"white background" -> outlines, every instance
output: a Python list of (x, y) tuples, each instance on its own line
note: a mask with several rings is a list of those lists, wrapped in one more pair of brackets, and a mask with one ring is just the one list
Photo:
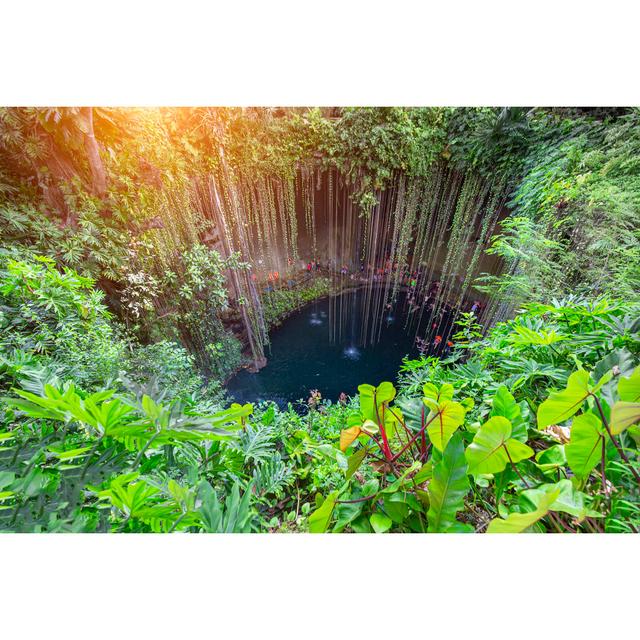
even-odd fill
[[(504, 105), (621, 106), (640, 104), (637, 68), (638, 22), (634, 2), (596, 2), (495, 0), (418, 2), (404, 0), (238, 1), (233, 2), (114, 0), (108, 2), (14, 1), (0, 8), (0, 105)], [(615, 639), (637, 635), (638, 536), (399, 536), (214, 536), (0, 535), (0, 632), (4, 638), (383, 638), (599, 638)]]

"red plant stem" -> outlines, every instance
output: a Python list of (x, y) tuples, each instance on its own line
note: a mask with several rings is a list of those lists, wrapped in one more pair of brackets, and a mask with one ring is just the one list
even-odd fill
[(606, 480), (605, 467), (606, 449), (605, 440), (602, 436), (601, 445), (601, 470), (602, 486), (603, 492), (606, 496)]
[[(381, 421), (378, 409), (377, 402), (376, 392), (374, 390), (373, 396), (374, 406), (376, 411), (376, 415), (378, 422), (383, 443), (383, 452), (388, 461), (391, 461), (393, 457), (390, 449), (384, 425), (384, 420)], [(383, 405), (383, 418), (384, 416), (384, 403)]]
[(413, 434), (410, 430), (406, 425), (405, 421), (396, 414), (391, 407), (387, 406), (386, 405), (386, 409), (389, 410), (394, 417), (403, 427), (407, 436), (407, 438), (411, 438)]
[(409, 437), (412, 435), (404, 420), (396, 414), (392, 408), (388, 406), (386, 408), (403, 427), (405, 431), (405, 432)]
[(378, 447), (382, 450), (382, 445), (378, 439), (374, 434), (366, 432), (363, 432), (367, 435), (376, 443)]
[(638, 483), (640, 483), (640, 476), (632, 464), (624, 451), (611, 432), (607, 421), (604, 415), (602, 407), (599, 398), (593, 394), (591, 394), (594, 399), (602, 420), (602, 421), (609, 436), (614, 445), (623, 459), (629, 466), (630, 471)]
[(554, 523), (558, 524), (566, 531), (570, 533), (576, 533), (576, 530), (575, 530), (564, 522), (558, 515), (550, 511), (549, 514), (550, 518)]
[(510, 463), (513, 469), (520, 478), (524, 484), (527, 489), (531, 488), (530, 487), (530, 486), (525, 479), (520, 473), (513, 461), (508, 450), (508, 449), (504, 443), (502, 444), (503, 448), (504, 448)]
[(401, 456), (420, 436), (424, 434), (426, 427), (440, 414), (435, 414), (433, 418), (423, 425), (418, 433), (416, 433), (405, 447), (397, 454), (389, 461), (393, 462)]
[[(426, 460), (427, 451), (426, 446), (426, 436), (423, 430), (422, 432), (421, 441), (421, 458), (423, 462)], [(425, 416), (424, 415), (424, 403), (421, 408), (421, 429), (423, 428)]]
[(586, 520), (596, 532), (601, 533), (602, 529), (597, 522), (592, 518), (587, 516)]

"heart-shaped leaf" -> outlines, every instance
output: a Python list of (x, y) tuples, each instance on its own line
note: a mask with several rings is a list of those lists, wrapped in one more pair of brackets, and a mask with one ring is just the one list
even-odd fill
[(637, 367), (629, 378), (621, 378), (618, 384), (618, 392), (621, 400), (627, 402), (640, 402), (640, 367)]
[(440, 451), (444, 451), (451, 437), (464, 421), (465, 413), (465, 408), (459, 403), (448, 400), (445, 400), (433, 408), (428, 418), (429, 423), (426, 430), (433, 445)]
[(393, 523), (391, 519), (387, 515), (380, 513), (376, 512), (370, 516), (370, 522), (372, 527), (376, 533), (384, 533), (390, 529)]
[(534, 455), (534, 451), (529, 446), (516, 440), (511, 437), (512, 430), (510, 422), (502, 416), (494, 416), (481, 426), (465, 453), (469, 467), (467, 471), (471, 474), (494, 474), (503, 471), (510, 462), (514, 464)]
[(541, 492), (539, 496), (536, 496), (537, 506), (534, 511), (526, 513), (511, 513), (506, 519), (496, 518), (490, 522), (486, 533), (520, 533), (526, 530), (548, 514), (552, 505), (560, 493), (560, 488), (555, 488), (550, 490)]
[(624, 402), (620, 401), (615, 403), (611, 411), (611, 417), (609, 427), (612, 434), (616, 435), (621, 433), (629, 427), (636, 423), (640, 422), (640, 402)]
[(539, 406), (537, 414), (538, 428), (543, 429), (548, 425), (561, 423), (573, 416), (580, 409), (584, 402), (590, 394), (589, 384), (589, 374), (585, 369), (580, 369), (569, 376), (567, 387), (562, 391), (551, 393), (548, 399)]
[(586, 478), (600, 460), (603, 435), (601, 420), (592, 413), (584, 413), (574, 418), (571, 428), (569, 443), (565, 445), (565, 452), (569, 466), (575, 475), (579, 478)]
[(383, 382), (375, 388), (373, 385), (366, 384), (360, 385), (358, 389), (360, 397), (360, 409), (364, 420), (370, 420), (377, 424), (382, 417), (380, 409), (383, 403), (387, 403), (391, 401), (395, 398), (396, 392), (395, 388), (391, 382)]

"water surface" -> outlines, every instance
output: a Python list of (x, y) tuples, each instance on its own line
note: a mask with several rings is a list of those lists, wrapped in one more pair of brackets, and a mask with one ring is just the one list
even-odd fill
[[(357, 391), (357, 385), (364, 383), (377, 384), (386, 380), (394, 382), (404, 356), (419, 356), (415, 341), (416, 330), (419, 326), (418, 335), (427, 337), (429, 332), (441, 334), (443, 340), (438, 350), (433, 347), (433, 336), (429, 342), (432, 349), (440, 353), (446, 345), (451, 319), (448, 313), (434, 320), (440, 321), (435, 330), (428, 308), (424, 310), (419, 324), (420, 309), (408, 305), (405, 293), (401, 295), (399, 301), (393, 308), (382, 307), (376, 310), (365, 290), (343, 294), (336, 299), (325, 298), (312, 303), (288, 318), (272, 332), (267, 365), (256, 374), (243, 369), (227, 382), (227, 388), (230, 395), (238, 402), (276, 401), (280, 406), (309, 397), (311, 390), (318, 389), (323, 397), (336, 401), (342, 392), (353, 396)], [(408, 318), (414, 322), (408, 326)]]

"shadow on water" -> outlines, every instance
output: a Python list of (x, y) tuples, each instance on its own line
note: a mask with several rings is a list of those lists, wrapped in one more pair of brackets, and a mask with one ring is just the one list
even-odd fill
[[(256, 374), (243, 369), (227, 382), (228, 393), (238, 402), (274, 401), (283, 408), (289, 402), (308, 399), (311, 390), (318, 389), (324, 398), (336, 401), (342, 392), (354, 396), (360, 383), (378, 384), (384, 380), (395, 381), (404, 356), (419, 357), (415, 341), (416, 327), (407, 326), (408, 313), (421, 313), (409, 306), (405, 294), (400, 294), (398, 301), (392, 308), (384, 308), (373, 331), (370, 317), (374, 312), (366, 303), (364, 289), (342, 294), (333, 300), (326, 298), (314, 302), (288, 318), (271, 334), (271, 347), (267, 365)], [(435, 319), (425, 309), (417, 334), (423, 336), (433, 332), (434, 320), (440, 320), (437, 328), (443, 339), (435, 353), (440, 355), (445, 348), (453, 319), (451, 312)]]

